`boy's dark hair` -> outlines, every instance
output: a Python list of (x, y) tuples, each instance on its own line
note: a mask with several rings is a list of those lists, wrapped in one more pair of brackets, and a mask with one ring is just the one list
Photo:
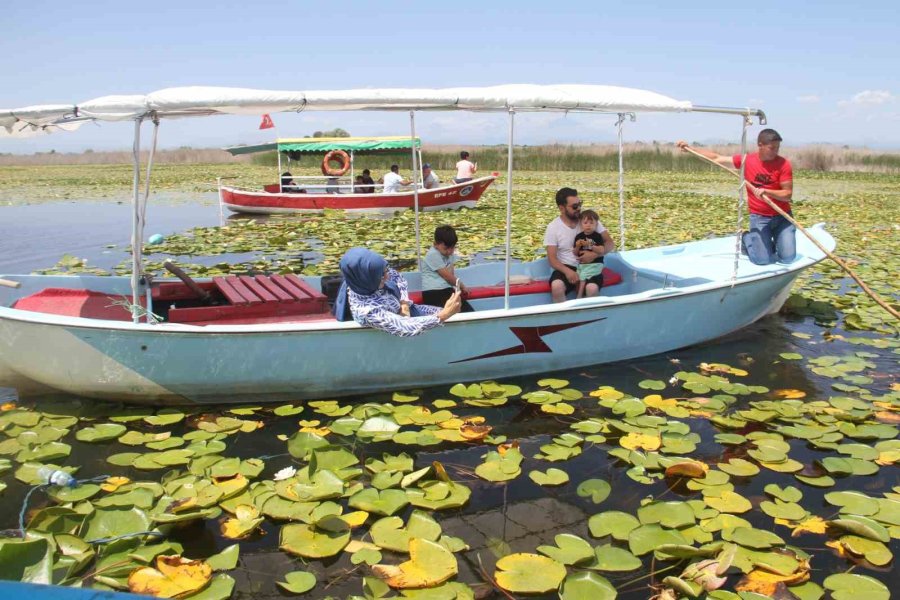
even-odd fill
[(434, 243), (442, 243), (449, 248), (456, 246), (458, 239), (457, 234), (452, 226), (447, 225), (443, 225), (436, 228), (434, 234)]
[(573, 196), (577, 196), (578, 192), (574, 188), (566, 187), (562, 187), (556, 194), (556, 202), (557, 206), (563, 206), (567, 205), (567, 198)]
[(590, 218), (595, 221), (599, 223), (599, 214), (594, 211), (589, 209), (581, 211), (581, 219)]
[(391, 171), (396, 173), (399, 169), (399, 167), (397, 164), (393, 164), (390, 168)]
[(462, 151), (461, 153), (460, 151), (460, 158), (464, 160), (469, 158), (469, 153), (466, 151)]
[(770, 128), (766, 128), (759, 132), (757, 140), (757, 144), (767, 144), (771, 143), (775, 141), (781, 142), (782, 138), (779, 133), (775, 130)]
[(364, 169), (362, 172), (363, 176), (366, 176), (370, 175), (370, 170), (368, 169)]

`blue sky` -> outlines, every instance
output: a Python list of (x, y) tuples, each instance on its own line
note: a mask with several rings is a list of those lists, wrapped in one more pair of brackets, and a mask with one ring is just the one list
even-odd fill
[[(0, 107), (82, 101), (108, 94), (135, 94), (181, 85), (215, 85), (297, 90), (363, 87), (445, 87), (510, 83), (593, 83), (643, 88), (699, 104), (762, 107), (788, 143), (828, 142), (900, 149), (900, 50), (897, 2), (871, 1), (850, 5), (845, 2), (616, 2), (398, 2), (196, 1), (135, 3), (118, 1), (53, 2), (34, 0), (4, 7), (0, 52), (5, 58), (0, 81)], [(272, 134), (258, 131), (256, 117), (217, 117), (171, 122), (161, 128), (161, 147), (205, 147), (266, 140)], [(737, 140), (741, 128), (738, 117), (687, 115), (643, 115), (626, 130), (630, 140)], [(407, 115), (382, 113), (273, 114), (280, 136), (297, 136), (340, 125), (355, 135), (396, 135), (408, 132)], [(419, 113), (416, 127), (426, 143), (504, 143), (506, 134), (505, 116), (465, 113)], [(613, 141), (612, 119), (587, 115), (522, 115), (517, 121), (517, 143)], [(108, 124), (83, 126), (79, 132), (18, 141), (0, 140), (0, 152), (71, 151), (127, 148), (130, 144), (130, 124)]]

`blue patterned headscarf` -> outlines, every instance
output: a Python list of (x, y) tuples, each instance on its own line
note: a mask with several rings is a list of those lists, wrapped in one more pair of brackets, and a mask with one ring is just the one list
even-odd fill
[[(358, 247), (348, 250), (340, 261), (340, 269), (344, 280), (340, 288), (334, 307), (334, 313), (338, 321), (346, 321), (352, 319), (347, 298), (348, 288), (358, 294), (367, 296), (375, 294), (381, 285), (385, 270), (388, 265), (386, 260), (378, 254), (368, 249)], [(400, 299), (400, 290), (393, 282), (385, 282), (385, 289)]]

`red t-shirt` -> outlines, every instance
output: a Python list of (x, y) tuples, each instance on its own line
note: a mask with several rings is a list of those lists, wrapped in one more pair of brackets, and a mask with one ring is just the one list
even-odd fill
[[(780, 156), (770, 161), (760, 161), (758, 153), (747, 154), (747, 162), (745, 168), (745, 180), (755, 186), (763, 189), (782, 190), (781, 184), (792, 181), (792, 169), (790, 161)], [(766, 216), (774, 216), (778, 214), (762, 200), (758, 198), (748, 190), (748, 205), (751, 213)], [(787, 213), (791, 214), (790, 202), (779, 200), (769, 196), (772, 201)], [(733, 156), (734, 167), (739, 169), (741, 165), (741, 155), (737, 154)]]

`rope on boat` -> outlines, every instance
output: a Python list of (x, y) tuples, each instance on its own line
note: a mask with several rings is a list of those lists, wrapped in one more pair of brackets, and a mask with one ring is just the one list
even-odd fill
[[(833, 261), (856, 282), (865, 293), (896, 319), (900, 322), (900, 313), (886, 302), (880, 295), (869, 287), (843, 260), (829, 251), (804, 227), (789, 214), (783, 210), (768, 197), (764, 190), (757, 196), (764, 201), (767, 205), (790, 222), (802, 233), (820, 250)], [(744, 185), (743, 174), (706, 157), (689, 147), (684, 147), (687, 151), (727, 171), (733, 175), (740, 177), (742, 186)]]

